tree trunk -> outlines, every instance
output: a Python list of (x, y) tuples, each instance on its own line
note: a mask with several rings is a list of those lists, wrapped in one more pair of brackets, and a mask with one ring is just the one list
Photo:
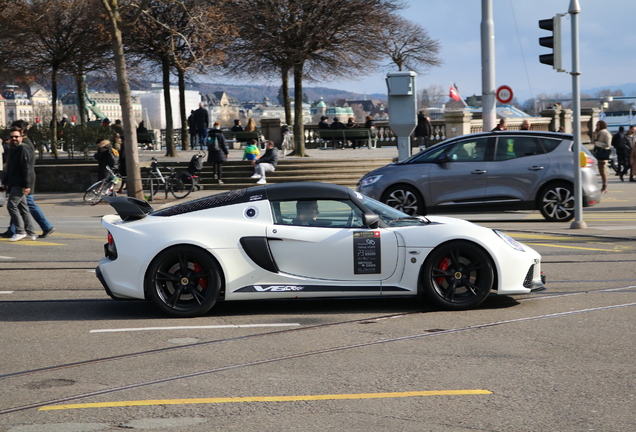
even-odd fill
[(166, 157), (177, 157), (174, 141), (174, 130), (170, 92), (170, 61), (166, 58), (162, 60), (163, 93), (164, 97), (165, 113), (166, 126), (165, 130), (166, 148)]
[(52, 80), (51, 84), (52, 88), (52, 117), (50, 125), (51, 132), (52, 136), (51, 143), (51, 151), (55, 159), (58, 159), (57, 138), (57, 81), (58, 67), (56, 64), (52, 69)]
[(291, 110), (291, 102), (289, 88), (289, 69), (285, 68), (281, 71), (282, 75), (282, 88), (283, 102), (285, 114), (285, 120), (287, 125), (293, 125), (292, 115)]
[(185, 71), (178, 69), (178, 75), (179, 97), (179, 106), (181, 122), (181, 134), (182, 150), (189, 150), (189, 142), (186, 111), (185, 102)]
[(292, 153), (293, 156), (308, 156), (305, 152), (304, 131), (303, 111), (302, 102), (302, 91), (303, 69), (303, 64), (295, 65), (294, 70), (294, 93), (295, 91), (294, 101), (295, 105), (294, 110), (294, 150)]
[(85, 127), (87, 122), (86, 107), (85, 94), (86, 88), (86, 84), (84, 76), (80, 74), (75, 76), (76, 86), (77, 99), (77, 103), (79, 118), (79, 123)]
[(132, 105), (132, 101), (124, 53), (122, 35), (120, 28), (121, 18), (119, 14), (118, 0), (101, 0), (107, 13), (111, 26), (111, 34), (121, 108), (125, 139), (125, 144), (127, 175), (127, 184), (128, 196), (134, 197), (140, 199), (144, 198), (141, 181), (134, 114)]

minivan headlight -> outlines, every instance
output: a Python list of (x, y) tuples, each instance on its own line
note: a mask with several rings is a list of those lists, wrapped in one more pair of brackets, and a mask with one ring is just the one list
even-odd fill
[(360, 186), (363, 187), (368, 186), (378, 181), (382, 176), (383, 175), (373, 175), (375, 176), (370, 176), (362, 179), (360, 182)]
[(493, 230), (499, 237), (511, 247), (519, 251), (525, 252), (523, 245), (506, 234), (498, 230)]

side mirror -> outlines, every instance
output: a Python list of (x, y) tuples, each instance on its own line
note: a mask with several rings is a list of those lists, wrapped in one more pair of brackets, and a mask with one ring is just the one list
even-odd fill
[(373, 213), (364, 213), (363, 216), (363, 223), (364, 225), (369, 227), (370, 228), (378, 228), (380, 219), (378, 215)]
[(442, 164), (445, 163), (450, 162), (450, 159), (447, 153), (442, 153), (434, 159), (434, 162), (438, 164)]

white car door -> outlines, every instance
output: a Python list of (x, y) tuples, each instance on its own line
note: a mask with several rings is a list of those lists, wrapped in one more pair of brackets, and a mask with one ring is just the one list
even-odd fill
[(388, 229), (379, 228), (371, 229), (362, 226), (362, 212), (350, 202), (331, 200), (317, 200), (320, 214), (308, 224), (299, 224), (295, 213), (296, 201), (280, 202), (283, 217), (278, 219), (277, 223), (268, 227), (267, 232), (269, 247), (276, 265), (281, 272), (305, 278), (311, 278), (335, 281), (359, 281), (366, 284), (374, 285), (394, 274), (398, 260), (398, 246), (396, 234)]

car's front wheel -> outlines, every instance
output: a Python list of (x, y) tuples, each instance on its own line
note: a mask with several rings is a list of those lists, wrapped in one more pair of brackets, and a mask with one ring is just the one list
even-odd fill
[(190, 246), (178, 246), (163, 251), (153, 260), (147, 272), (145, 282), (148, 296), (160, 309), (169, 314), (178, 317), (192, 317), (199, 316), (210, 310), (217, 301), (221, 288), (221, 273), (217, 262), (206, 252), (196, 247)]
[(554, 222), (567, 222), (573, 219), (574, 215), (575, 200), (572, 186), (566, 183), (554, 183), (542, 189), (539, 195), (538, 200), (539, 209), (542, 215), (547, 221)]
[(396, 185), (387, 189), (383, 195), (381, 201), (386, 204), (409, 215), (423, 215), (425, 209), (423, 201), (419, 192), (414, 187), (407, 185)]
[(440, 307), (449, 310), (464, 310), (474, 308), (481, 304), (486, 298), (493, 287), (494, 275), (493, 264), (489, 255), (481, 247), (466, 241), (452, 241), (439, 246), (433, 250), (427, 258), (421, 270), (420, 287), (426, 297)]

